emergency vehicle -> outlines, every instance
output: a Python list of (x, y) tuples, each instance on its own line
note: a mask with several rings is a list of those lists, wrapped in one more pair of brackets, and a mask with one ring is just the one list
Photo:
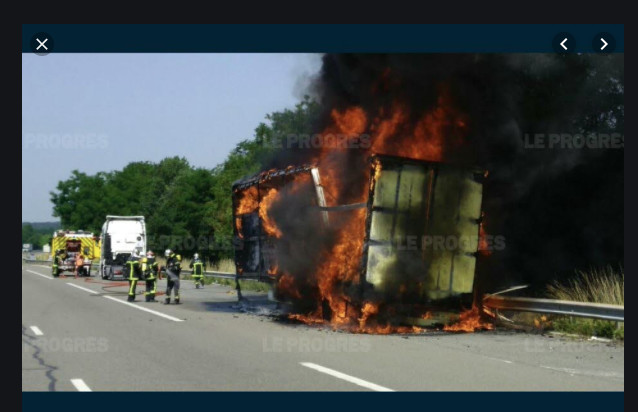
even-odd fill
[(100, 245), (99, 238), (94, 234), (81, 230), (75, 231), (59, 230), (53, 233), (51, 244), (51, 257), (54, 262), (57, 253), (60, 255), (60, 260), (53, 276), (57, 277), (60, 273), (65, 271), (74, 272), (76, 263), (77, 256), (81, 255), (83, 259), (83, 265), (78, 274), (82, 276), (90, 276), (92, 262), (100, 259)]

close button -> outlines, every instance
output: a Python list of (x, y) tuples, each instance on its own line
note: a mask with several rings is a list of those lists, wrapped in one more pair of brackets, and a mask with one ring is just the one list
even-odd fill
[(53, 51), (54, 45), (54, 40), (48, 33), (40, 32), (33, 35), (31, 39), (30, 44), (31, 49), (35, 54), (43, 56)]

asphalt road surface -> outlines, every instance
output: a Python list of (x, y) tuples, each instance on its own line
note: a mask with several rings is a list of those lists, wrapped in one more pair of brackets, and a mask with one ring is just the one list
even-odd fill
[[(96, 278), (52, 278), (48, 266), (23, 265), (22, 273), (22, 391), (222, 391), (241, 390), (270, 391), (530, 391), (579, 390), (624, 391), (624, 346), (597, 341), (577, 340), (502, 331), (462, 334), (431, 333), (416, 335), (373, 336), (336, 332), (329, 329), (280, 322), (265, 314), (272, 305), (263, 294), (245, 292), (250, 306), (239, 306), (233, 289), (212, 284), (197, 290), (191, 281), (182, 281), (182, 305), (145, 303), (141, 294), (133, 304), (126, 303), (126, 287)], [(164, 289), (166, 281), (160, 281), (158, 292)]]

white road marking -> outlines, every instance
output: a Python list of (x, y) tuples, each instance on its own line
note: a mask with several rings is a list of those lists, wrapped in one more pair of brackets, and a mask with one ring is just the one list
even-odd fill
[(53, 279), (52, 277), (44, 275), (40, 273), (26, 269), (24, 269), (25, 271), (39, 276), (49, 280)]
[(491, 360), (503, 362), (509, 364), (513, 364), (513, 361), (502, 359), (490, 357), (486, 357), (486, 358)]
[[(124, 304), (129, 306), (164, 318), (173, 321), (178, 322), (182, 322), (185, 320), (168, 315), (167, 314), (150, 309), (119, 299), (111, 296), (105, 295), (103, 297), (119, 303)], [(96, 291), (77, 285), (73, 283), (67, 282), (67, 285), (72, 286), (81, 290), (88, 292), (92, 294), (99, 294)]]
[(67, 282), (67, 285), (72, 286), (81, 290), (88, 292), (92, 294), (97, 294), (99, 293), (95, 291), (69, 282)]
[(30, 326), (30, 328), (36, 336), (40, 336), (44, 335), (42, 331), (36, 326)]
[[(146, 308), (127, 301), (115, 298), (112, 296), (103, 296), (106, 298), (116, 302), (124, 304), (136, 309), (142, 310), (145, 312), (151, 313), (154, 315), (159, 316), (165, 319), (171, 320), (174, 322), (184, 322), (184, 319), (180, 319), (170, 315), (151, 309)], [(80, 286), (76, 285), (75, 283), (67, 282), (67, 285), (72, 286), (81, 290), (97, 295), (99, 292)]]
[(357, 378), (332, 369), (321, 366), (313, 363), (305, 362), (300, 362), (301, 365), (318, 371), (335, 377), (349, 382), (375, 391), (386, 392), (394, 392), (394, 390)]
[(164, 318), (170, 320), (177, 322), (183, 322), (184, 320), (153, 310), (119, 299), (115, 298), (111, 296), (103, 296), (106, 298), (116, 302), (121, 303), (140, 310), (159, 316)]
[(88, 386), (82, 379), (76, 379), (78, 378), (74, 379), (71, 379), (71, 382), (79, 392), (90, 392), (92, 391)]
[(578, 375), (613, 378), (624, 379), (624, 374), (621, 374), (614, 372), (595, 371), (581, 370), (569, 368), (560, 368), (549, 366), (544, 365), (540, 365), (540, 367), (546, 369), (554, 371), (562, 372), (570, 374), (571, 376)]

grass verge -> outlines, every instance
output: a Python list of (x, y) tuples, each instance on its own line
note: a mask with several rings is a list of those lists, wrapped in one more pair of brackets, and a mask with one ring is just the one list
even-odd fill
[[(548, 286), (547, 293), (549, 298), (564, 300), (584, 302), (624, 305), (624, 270), (615, 271), (612, 266), (601, 269), (593, 269), (588, 272), (578, 271), (574, 277), (568, 281), (563, 283), (555, 282)], [(619, 323), (610, 321), (573, 317), (553, 317), (551, 321), (551, 328), (557, 331), (586, 336), (594, 336), (620, 340), (624, 340), (624, 322)]]
[[(239, 283), (242, 291), (268, 292), (270, 289), (270, 285), (266, 283), (262, 282), (252, 281), (244, 281), (240, 280)], [(235, 280), (233, 279), (207, 277), (205, 280), (205, 284), (209, 284), (213, 283), (225, 286), (229, 286), (234, 289), (236, 286)]]

